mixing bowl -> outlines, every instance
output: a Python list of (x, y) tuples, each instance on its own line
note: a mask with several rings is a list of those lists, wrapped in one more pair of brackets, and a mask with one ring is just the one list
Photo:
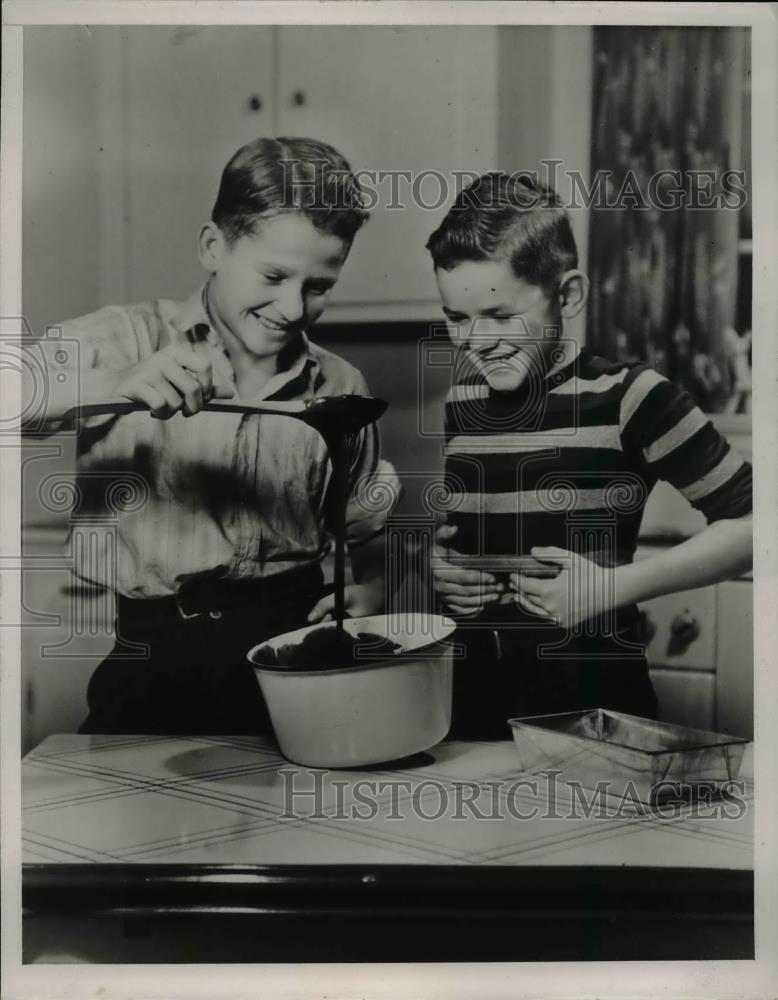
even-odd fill
[(396, 614), (347, 619), (343, 626), (353, 637), (362, 632), (388, 638), (399, 644), (401, 649), (389, 657), (371, 659), (366, 646), (364, 663), (339, 668), (300, 670), (276, 665), (271, 650), (299, 643), (320, 624), (275, 637), (253, 648), (248, 654), (269, 711), (281, 751), (291, 762), (318, 767), (348, 767), (386, 762), (428, 749), (444, 739), (450, 726), (453, 666), (451, 646), (444, 642), (456, 628), (454, 622), (442, 616), (426, 614)]

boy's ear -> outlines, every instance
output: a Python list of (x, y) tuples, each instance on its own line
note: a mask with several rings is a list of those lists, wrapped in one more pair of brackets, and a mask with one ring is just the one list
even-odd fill
[(589, 288), (589, 278), (581, 271), (576, 269), (565, 272), (560, 281), (558, 299), (561, 316), (566, 319), (571, 319), (578, 315), (585, 306), (588, 298)]
[(212, 222), (208, 222), (202, 228), (199, 235), (198, 249), (200, 262), (204, 269), (212, 273), (218, 270), (226, 246), (226, 242), (220, 229)]

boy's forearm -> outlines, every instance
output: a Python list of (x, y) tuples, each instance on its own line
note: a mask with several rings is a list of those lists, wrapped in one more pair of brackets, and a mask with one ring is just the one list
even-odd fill
[[(78, 405), (103, 401), (114, 396), (121, 377), (121, 373), (104, 369), (90, 369), (66, 379), (60, 384), (53, 376), (49, 377), (44, 388), (44, 421), (49, 422), (60, 420), (67, 410)], [(29, 367), (24, 365), (22, 372), (22, 399), (24, 407), (22, 412), (39, 412), (41, 387), (37, 385)]]
[(613, 570), (614, 605), (621, 606), (635, 603), (673, 592), (706, 586), (732, 578), (750, 570), (753, 556), (752, 518), (748, 515), (742, 518), (715, 522), (693, 537), (655, 556)]

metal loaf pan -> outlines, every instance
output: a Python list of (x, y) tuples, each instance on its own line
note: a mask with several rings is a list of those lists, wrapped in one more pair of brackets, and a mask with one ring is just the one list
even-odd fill
[(578, 782), (583, 788), (596, 789), (599, 783), (607, 794), (616, 796), (635, 795), (640, 801), (653, 802), (656, 798), (704, 787), (717, 792), (737, 778), (748, 740), (651, 720), (598, 708), (583, 711), (509, 719), (522, 770), (529, 773), (553, 770), (562, 772), (559, 779), (568, 782)]

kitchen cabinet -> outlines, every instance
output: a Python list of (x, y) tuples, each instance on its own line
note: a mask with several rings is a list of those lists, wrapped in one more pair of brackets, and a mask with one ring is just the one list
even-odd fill
[(440, 310), (425, 241), (449, 208), (457, 188), (455, 170), (472, 175), (494, 168), (497, 154), (498, 56), (497, 27), (320, 26), (162, 27), (97, 30), (99, 92), (117, 94), (115, 112), (99, 118), (100, 150), (111, 150), (103, 160), (103, 224), (112, 255), (103, 262), (105, 301), (133, 301), (186, 296), (202, 277), (195, 253), (199, 228), (209, 217), (222, 167), (239, 146), (260, 135), (306, 135), (332, 143), (361, 171), (376, 208), (357, 240), (327, 313), (328, 321), (437, 318)]
[(707, 672), (686, 670), (682, 671), (651, 666), (650, 671), (651, 679), (657, 696), (660, 720), (710, 731), (715, 731), (715, 674), (711, 671)]
[(497, 99), (497, 29), (493, 27), (428, 27), (390, 26), (367, 29), (355, 27), (280, 27), (278, 43), (280, 134), (308, 135), (328, 141), (344, 152), (354, 168), (372, 172), (404, 172), (413, 178), (396, 177), (398, 209), (389, 207), (393, 203), (391, 180), (370, 182), (381, 201), (358, 237), (333, 297), (328, 319), (347, 316), (352, 308), (403, 303), (409, 317), (426, 304), (439, 316), (431, 262), (424, 245), (455, 197), (455, 170), (479, 173), (495, 168)]
[[(223, 166), (237, 147), (260, 135), (310, 135), (341, 147), (357, 170), (382, 172), (375, 179), (362, 175), (379, 202), (356, 242), (324, 318), (327, 323), (440, 319), (439, 303), (425, 243), (462, 183), (483, 170), (538, 170), (543, 157), (571, 166), (589, 184), (589, 114), (569, 115), (571, 93), (585, 109), (591, 100), (591, 27), (534, 25), (422, 26), (158, 25), (154, 26), (31, 27), (25, 30), (25, 164), (24, 206), (25, 312), (35, 330), (109, 303), (185, 298), (204, 276), (195, 254), (200, 225), (209, 217)], [(570, 213), (583, 266), (586, 258), (589, 213), (581, 208)], [(571, 194), (563, 169), (556, 180), (563, 194)], [(76, 263), (72, 251), (74, 231), (81, 249)], [(58, 224), (67, 209), (69, 226)], [(392, 183), (389, 171), (404, 171)]]
[(113, 645), (113, 596), (107, 591), (82, 585), (71, 575), (64, 543), (64, 532), (60, 527), (27, 529), (25, 535), (24, 562), (22, 571), (20, 620), (21, 629), (22, 753), (27, 751), (53, 732), (75, 732), (87, 714), (86, 689), (91, 674)]
[[(304, 135), (325, 140), (344, 152), (354, 168), (378, 174), (367, 182), (381, 203), (359, 237), (332, 301), (329, 319), (344, 318), (351, 308), (395, 304), (430, 303), (436, 294), (425, 243), (452, 200), (451, 172), (456, 169), (480, 172), (495, 165), (496, 28), (322, 27), (248, 27), (128, 29), (123, 36), (126, 84), (125, 108), (127, 261), (130, 300), (185, 293), (199, 280), (195, 251), (198, 226), (209, 217), (222, 167), (239, 146), (260, 135)], [(404, 178), (379, 180), (381, 172), (402, 171), (412, 176)], [(186, 183), (177, 183), (177, 171), (186, 171)], [(382, 208), (396, 199), (397, 208)]]
[[(750, 738), (753, 734), (753, 586), (751, 578), (745, 577), (711, 587), (669, 595), (643, 603), (652, 634), (647, 653), (662, 719)], [(660, 480), (653, 489), (647, 503), (641, 527), (642, 544), (635, 555), (642, 559), (664, 545), (676, 543), (706, 528), (705, 517), (669, 484)], [(737, 454), (747, 461), (752, 462), (751, 420), (746, 416), (713, 414), (709, 417)]]
[[(660, 597), (641, 603), (647, 640), (646, 649), (651, 677), (657, 695), (661, 720), (753, 739), (753, 583), (749, 576), (712, 586)], [(657, 551), (657, 546), (641, 545), (636, 552), (636, 559), (646, 558)]]
[(647, 648), (647, 654), (652, 664), (674, 669), (714, 670), (716, 661), (715, 638), (716, 588), (703, 588), (697, 590), (685, 591), (654, 599), (644, 606), (654, 630), (653, 636)]
[(105, 90), (114, 74), (120, 73), (121, 100), (115, 109), (118, 117), (103, 123), (110, 134), (110, 144), (123, 152), (111, 166), (122, 174), (113, 180), (118, 189), (124, 252), (116, 261), (127, 281), (126, 293), (116, 301), (137, 301), (155, 298), (185, 298), (204, 277), (197, 258), (197, 242), (200, 226), (210, 218), (222, 170), (230, 156), (243, 144), (261, 135), (275, 135), (275, 95), (273, 89), (277, 29), (261, 27), (182, 26), (178, 27), (131, 27), (101, 39), (101, 44), (115, 47), (115, 59), (102, 67)]
[(754, 619), (753, 596), (753, 584), (749, 581), (737, 580), (719, 584), (716, 622), (718, 657), (716, 676), (716, 727), (718, 731), (753, 739), (754, 685), (755, 670), (753, 632)]

